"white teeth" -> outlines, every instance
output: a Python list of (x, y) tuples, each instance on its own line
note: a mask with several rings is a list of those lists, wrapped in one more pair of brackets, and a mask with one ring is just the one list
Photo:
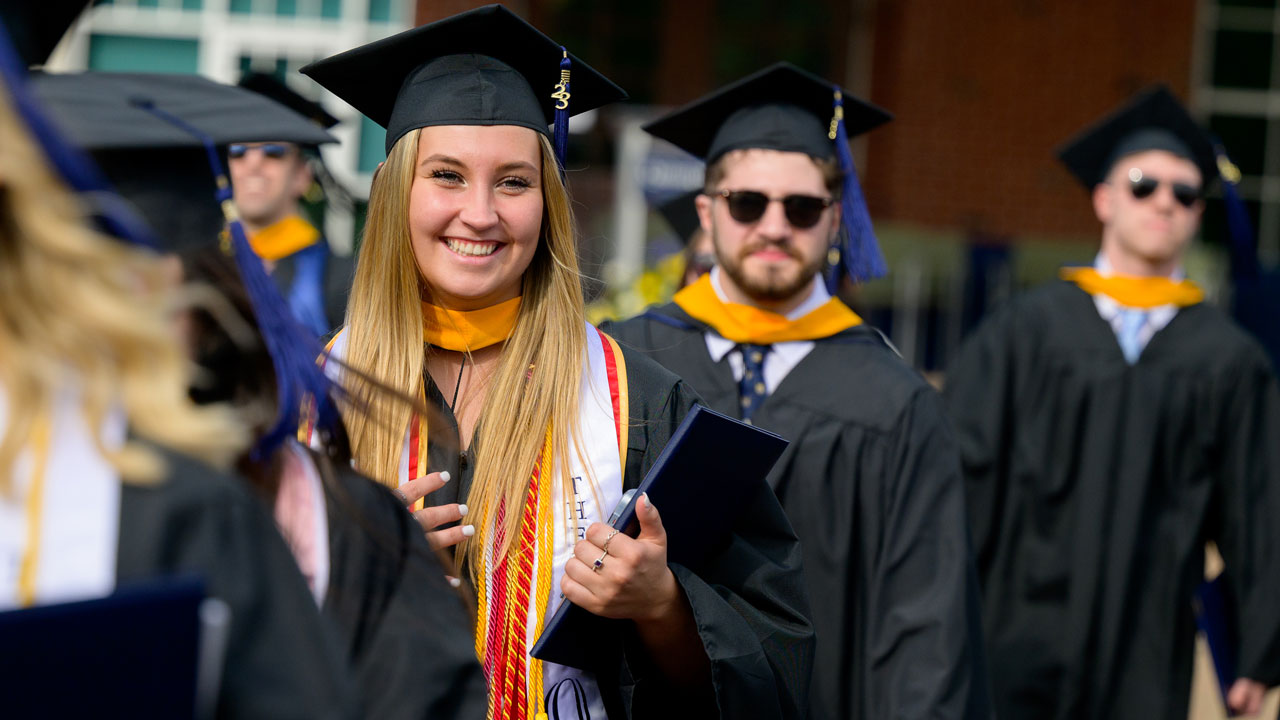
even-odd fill
[(493, 243), (474, 243), (452, 239), (448, 239), (447, 244), (451, 251), (462, 255), (482, 257), (490, 255), (497, 250), (499, 244)]

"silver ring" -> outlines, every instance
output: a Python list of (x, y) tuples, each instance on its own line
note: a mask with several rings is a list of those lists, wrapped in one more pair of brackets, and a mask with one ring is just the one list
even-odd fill
[(592, 571), (598, 573), (603, 567), (605, 558), (609, 556), (607, 550), (603, 554), (593, 562)]
[(607, 555), (609, 549), (609, 545), (611, 541), (618, 533), (618, 529), (611, 529), (609, 534), (606, 539), (602, 547), (602, 548)]

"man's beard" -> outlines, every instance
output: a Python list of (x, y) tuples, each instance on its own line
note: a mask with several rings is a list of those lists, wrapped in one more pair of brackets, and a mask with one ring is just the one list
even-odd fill
[[(774, 303), (790, 299), (808, 288), (812, 280), (822, 269), (826, 260), (825, 255), (819, 255), (806, 265), (803, 257), (790, 244), (759, 243), (746, 247), (735, 257), (729, 257), (713, 238), (719, 265), (741, 292), (756, 302)], [(791, 268), (757, 271), (754, 277), (749, 277), (744, 266), (746, 257), (766, 247), (785, 253), (802, 264), (798, 271)]]

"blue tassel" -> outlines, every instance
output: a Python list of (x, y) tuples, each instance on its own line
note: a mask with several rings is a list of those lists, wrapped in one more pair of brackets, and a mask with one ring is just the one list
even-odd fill
[(130, 207), (115, 193), (97, 168), (82, 150), (64, 139), (28, 88), (26, 82), (26, 67), (11, 44), (5, 26), (0, 21), (0, 77), (8, 91), (15, 109), (54, 170), (72, 190), (80, 194), (88, 209), (103, 231), (122, 240), (153, 249), (158, 247), (154, 234)]
[(563, 56), (560, 65), (560, 81), (555, 87), (557, 91), (551, 95), (556, 101), (554, 113), (553, 145), (562, 176), (564, 175), (569, 131), (568, 127), (570, 114), (570, 77), (571, 61), (566, 50), (562, 47)]
[(278, 413), (275, 423), (255, 444), (251, 456), (255, 461), (267, 458), (283, 441), (297, 434), (304, 400), (315, 399), (318, 427), (334, 430), (338, 416), (330, 394), (334, 387), (316, 361), (324, 352), (313, 336), (298, 323), (250, 244), (232, 200), (232, 191), (212, 139), (206, 134), (177, 117), (145, 101), (134, 99), (134, 103), (198, 138), (204, 146), (217, 186), (216, 197), (228, 222), (229, 251), (235, 262), (249, 298), (262, 336), (272, 360), (277, 385)]
[(1240, 179), (1240, 171), (1230, 160), (1222, 144), (1216, 143), (1216, 149), (1219, 172), (1222, 179), (1222, 187), (1224, 206), (1229, 233), (1233, 275), (1237, 283), (1243, 280), (1256, 280), (1260, 270), (1257, 247), (1251, 222), (1245, 205), (1237, 190), (1237, 184)]
[(851, 154), (844, 119), (842, 92), (838, 86), (833, 86), (834, 96), (834, 114), (829, 137), (835, 141), (837, 158), (844, 177), (843, 186), (843, 196), (841, 202), (845, 233), (840, 249), (840, 256), (827, 285), (832, 288), (838, 286), (841, 272), (846, 272), (855, 284), (882, 277), (888, 272), (886, 263), (877, 243)]

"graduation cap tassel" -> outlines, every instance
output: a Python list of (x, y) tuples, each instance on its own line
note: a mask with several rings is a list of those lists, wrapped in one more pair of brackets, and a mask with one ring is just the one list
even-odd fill
[(250, 245), (232, 198), (232, 190), (213, 141), (208, 135), (175, 116), (142, 99), (132, 102), (191, 134), (203, 143), (217, 187), (216, 198), (227, 221), (228, 249), (236, 264), (272, 362), (276, 378), (278, 406), (276, 422), (253, 447), (252, 456), (255, 460), (265, 458), (286, 439), (295, 435), (299, 426), (304, 399), (314, 400), (318, 427), (333, 428), (337, 418), (330, 394), (334, 387), (316, 360), (324, 351), (291, 314), (287, 302), (283, 299)]
[(77, 192), (86, 200), (93, 218), (104, 232), (124, 241), (153, 249), (159, 246), (152, 232), (119, 196), (112, 191), (108, 183), (85, 153), (65, 140), (49, 120), (36, 99), (29, 91), (26, 84), (26, 68), (12, 44), (5, 26), (0, 21), (0, 80), (7, 89), (17, 113), (55, 171), (71, 189)]
[(863, 282), (887, 275), (887, 266), (876, 240), (854, 165), (845, 124), (842, 92), (838, 86), (833, 86), (834, 97), (833, 106), (834, 111), (829, 138), (835, 141), (838, 163), (844, 177), (841, 204), (847, 237), (833, 279), (829, 280), (829, 285), (838, 285), (839, 271), (845, 270), (854, 282)]
[(565, 170), (568, 136), (570, 89), (570, 78), (571, 62), (566, 49), (562, 47), (562, 59), (560, 63), (560, 81), (555, 87), (557, 91), (551, 95), (556, 101), (554, 113), (553, 147), (560, 167), (562, 177)]
[(1233, 274), (1237, 281), (1257, 279), (1259, 272), (1259, 265), (1256, 242), (1247, 209), (1237, 189), (1241, 176), (1239, 169), (1228, 157), (1222, 144), (1215, 144), (1219, 173), (1222, 179), (1222, 188), (1226, 217), (1229, 231)]

